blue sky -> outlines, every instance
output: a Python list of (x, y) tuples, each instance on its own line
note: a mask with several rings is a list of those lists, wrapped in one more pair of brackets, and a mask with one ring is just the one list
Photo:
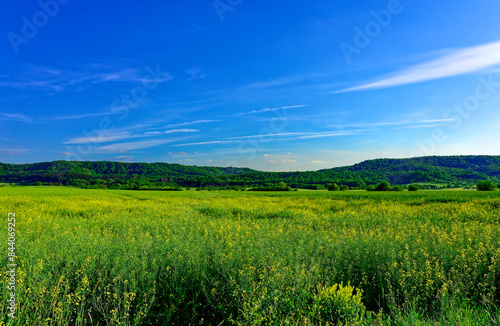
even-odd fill
[(114, 1), (43, 0), (24, 3), (10, 1), (2, 4), (0, 24), (0, 162), (19, 163), (59, 160), (112, 160), (128, 162), (163, 162), (195, 165), (248, 167), (268, 171), (310, 170), (347, 165), (374, 158), (399, 158), (428, 155), (500, 154), (499, 138), (500, 134), (500, 3), (495, 0), (474, 2), (408, 0), (372, 1), (298, 1), (224, 0), (191, 2), (167, 1)]

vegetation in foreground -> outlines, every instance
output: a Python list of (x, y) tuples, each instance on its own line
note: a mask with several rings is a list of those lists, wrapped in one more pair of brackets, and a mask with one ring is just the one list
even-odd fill
[[(61, 187), (0, 187), (0, 207), (3, 212), (17, 212), (17, 319), (13, 325), (268, 325), (500, 325), (498, 306), (500, 298), (500, 193), (463, 191), (389, 192), (142, 192), (74, 189)], [(0, 305), (0, 322), (10, 323), (7, 317), (7, 293), (3, 290)], [(8, 262), (6, 253), (0, 258), (3, 273)], [(0, 232), (0, 242), (7, 243), (7, 230)], [(7, 277), (2, 277), (0, 287), (6, 288)]]

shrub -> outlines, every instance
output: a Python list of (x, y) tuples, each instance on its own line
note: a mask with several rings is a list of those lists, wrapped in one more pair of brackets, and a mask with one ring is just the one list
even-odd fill
[(346, 191), (350, 189), (348, 186), (344, 185), (343, 184), (340, 188), (340, 191)]
[(403, 191), (404, 189), (404, 187), (400, 185), (396, 185), (389, 190), (394, 191)]
[(339, 191), (340, 189), (340, 187), (335, 183), (328, 185), (328, 191)]
[(348, 284), (345, 288), (342, 284), (336, 284), (332, 286), (320, 288), (318, 292), (314, 297), (314, 302), (312, 306), (311, 317), (314, 324), (323, 325), (352, 325), (362, 320), (366, 309), (361, 301), (362, 291)]
[(390, 183), (386, 181), (381, 182), (378, 186), (374, 189), (377, 191), (389, 191), (391, 188)]
[(366, 187), (367, 191), (375, 191), (376, 189), (377, 188), (373, 185), (370, 185)]
[(408, 191), (417, 191), (419, 190), (418, 186), (411, 184), (410, 186), (409, 184)]
[(494, 190), (497, 186), (493, 181), (489, 180), (484, 180), (479, 182), (478, 182), (476, 186), (478, 191), (490, 191)]

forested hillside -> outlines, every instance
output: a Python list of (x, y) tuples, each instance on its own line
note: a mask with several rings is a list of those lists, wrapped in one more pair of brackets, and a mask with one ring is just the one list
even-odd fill
[(319, 171), (324, 173), (336, 175), (340, 171), (348, 171), (357, 175), (364, 180), (386, 180), (394, 184), (406, 184), (422, 182), (449, 183), (473, 183), (479, 180), (490, 178), (495, 181), (500, 181), (500, 156), (431, 156), (427, 157), (404, 159), (384, 159), (370, 160), (359, 163), (352, 166)]
[(178, 164), (156, 163), (127, 163), (103, 161), (96, 162), (74, 161), (59, 161), (29, 164), (0, 164), (0, 183), (7, 183), (25, 185), (63, 185), (87, 188), (148, 189), (174, 189), (180, 187), (201, 187), (225, 189), (234, 189), (242, 187), (272, 186), (282, 181), (293, 188), (324, 189), (329, 183), (335, 183), (353, 188), (363, 188), (386, 180), (393, 184), (429, 183), (453, 186), (463, 186), (475, 184), (479, 180), (489, 179), (500, 183), (500, 156), (434, 156), (408, 159), (380, 159), (365, 161), (352, 166), (305, 172), (263, 172), (245, 168), (187, 166)]

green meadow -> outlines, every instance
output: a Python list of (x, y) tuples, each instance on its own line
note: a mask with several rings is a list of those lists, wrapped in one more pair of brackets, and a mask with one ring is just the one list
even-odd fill
[(186, 191), (179, 192), (100, 190), (88, 190), (60, 187), (2, 187), (0, 191), (0, 205), (4, 223), (0, 232), (2, 277), (0, 287), (7, 289), (8, 240), (7, 213), (16, 213), (16, 319), (7, 317), (10, 292), (4, 289), (0, 303), (0, 325), (445, 325), (500, 325), (500, 192), (450, 191), (384, 192), (349, 191), (345, 192), (308, 191), (286, 192)]

